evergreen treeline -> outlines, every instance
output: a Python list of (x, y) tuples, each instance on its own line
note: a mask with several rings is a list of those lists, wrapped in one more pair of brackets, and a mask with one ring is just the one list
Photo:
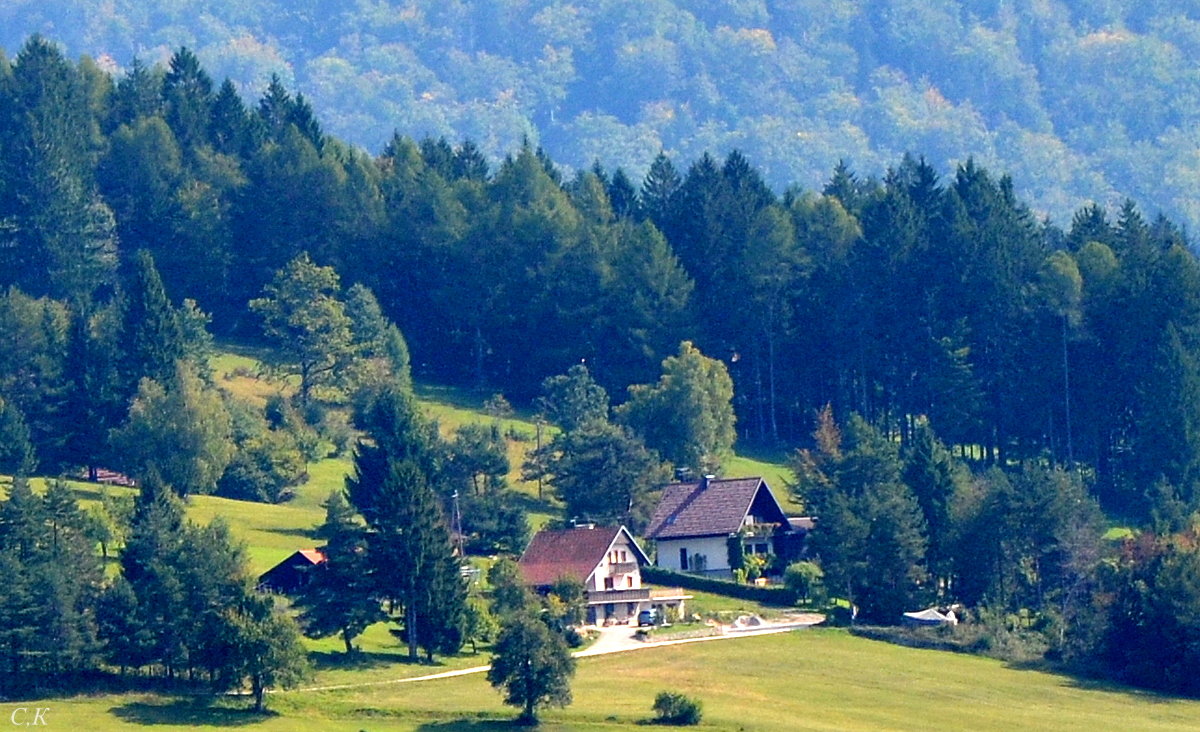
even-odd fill
[(851, 160), (860, 171), (878, 174), (907, 150), (922, 152), (941, 170), (974, 156), (989, 168), (1007, 171), (1033, 207), (1062, 221), (1089, 199), (1113, 205), (1130, 196), (1194, 229), (1200, 222), (1191, 195), (1200, 180), (1191, 152), (1200, 99), (1200, 77), (1192, 61), (1200, 50), (1200, 14), (1191, 3), (949, 0), (743, 0), (732, 2), (601, 0), (394, 0), (378, 3), (280, 0), (176, 0), (145, 7), (130, 2), (12, 0), (0, 13), (0, 45), (16, 50), (34, 32), (53, 34), (74, 54), (88, 54), (114, 69), (138, 54), (150, 62), (164, 62), (180, 43), (191, 47), (218, 78), (230, 76), (241, 91), (259, 95), (273, 73), (304, 90), (337, 136), (375, 151), (398, 126), (414, 135), (475, 140), (491, 161), (499, 160), (530, 134), (560, 162), (582, 170), (597, 156), (641, 175), (658, 149), (666, 148), (682, 159), (739, 148), (760, 164), (773, 188), (795, 183), (816, 188), (839, 159)]

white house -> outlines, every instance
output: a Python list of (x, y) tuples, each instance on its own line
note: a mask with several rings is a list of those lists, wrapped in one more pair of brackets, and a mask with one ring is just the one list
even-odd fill
[(525, 581), (536, 589), (544, 591), (564, 577), (575, 579), (583, 583), (587, 602), (587, 622), (591, 624), (630, 622), (644, 609), (673, 607), (682, 613), (684, 601), (690, 597), (678, 589), (651, 589), (642, 586), (640, 568), (651, 562), (625, 527), (598, 527), (588, 524), (564, 530), (543, 530), (534, 536), (518, 563)]
[(670, 570), (702, 574), (728, 575), (731, 570), (729, 559), (730, 537), (739, 537), (743, 552), (764, 555), (782, 553), (776, 543), (794, 530), (791, 523), (766, 482), (760, 477), (719, 479), (707, 475), (697, 481), (674, 483), (664, 487), (661, 499), (648, 524), (646, 537), (657, 543), (657, 565)]

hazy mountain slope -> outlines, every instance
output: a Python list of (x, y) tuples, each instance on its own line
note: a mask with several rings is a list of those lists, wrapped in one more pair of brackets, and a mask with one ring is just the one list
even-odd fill
[(558, 0), (168, 0), (152, 3), (129, 0), (10, 0), (0, 6), (0, 43), (12, 53), (35, 31), (65, 43), (69, 53), (102, 57), (119, 69), (136, 54), (155, 62), (183, 43), (195, 49), (214, 76), (230, 76), (256, 97), (273, 71), (308, 97), (330, 132), (377, 151), (395, 128), (412, 136), (470, 137), (495, 157), (510, 151), (525, 134), (542, 143), (555, 159), (580, 167), (597, 158), (639, 177), (660, 147), (690, 160), (706, 149), (719, 153), (739, 147), (779, 186), (795, 183), (814, 188), (843, 157), (859, 172), (877, 173), (906, 150), (924, 154), (942, 171), (971, 155), (993, 168), (1011, 172), (1020, 193), (1062, 222), (1085, 199), (1111, 203), (1128, 195), (1193, 226), (1200, 221), (1200, 208), (1190, 196), (1200, 182), (1200, 71), (1190, 62), (1200, 51), (1200, 7), (1181, 1), (1087, 3), (1052, 0), (733, 0), (601, 0), (571, 3)]

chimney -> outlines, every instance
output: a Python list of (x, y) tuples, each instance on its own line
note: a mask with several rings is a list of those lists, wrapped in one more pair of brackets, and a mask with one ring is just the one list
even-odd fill
[(700, 482), (700, 491), (706, 490), (709, 486), (710, 481), (712, 481), (716, 476), (712, 474), (704, 474)]

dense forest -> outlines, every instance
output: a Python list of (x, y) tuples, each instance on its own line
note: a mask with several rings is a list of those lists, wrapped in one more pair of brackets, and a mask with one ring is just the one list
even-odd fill
[[(371, 291), (408, 340), (417, 375), (489, 388), (524, 402), (536, 396), (542, 380), (580, 362), (620, 402), (628, 385), (650, 382), (683, 339), (724, 363), (733, 379), (740, 439), (783, 446), (806, 441), (816, 409), (830, 403), (837, 415), (859, 414), (889, 434), (908, 437), (915, 415), (926, 415), (940, 436), (970, 458), (1000, 465), (1033, 458), (1088, 466), (1108, 507), (1144, 517), (1146, 488), (1163, 480), (1190, 503), (1200, 445), (1200, 268), (1180, 228), (1164, 217), (1146, 220), (1131, 201), (1112, 213), (1094, 205), (1079, 210), (1067, 230), (1039, 221), (1004, 177), (968, 160), (945, 179), (925, 160), (903, 157), (879, 180), (836, 166), (821, 192), (792, 188), (778, 197), (742, 153), (677, 162), (659, 153), (642, 181), (598, 166), (566, 178), (542, 150), (525, 143), (493, 170), (474, 144), (395, 137), (374, 157), (325, 134), (306, 100), (277, 81), (249, 108), (228, 82), (217, 86), (190, 51), (179, 50), (166, 68), (139, 66), (115, 79), (86, 60), (73, 65), (50, 43), (33, 39), (0, 72), (0, 221), (4, 222), (0, 277), (27, 295), (88, 307), (111, 300), (141, 249), (152, 254), (168, 297), (222, 336), (259, 337), (259, 317), (247, 307), (279, 269), (302, 252)], [(37, 388), (13, 388), (46, 367), (42, 348), (66, 348), (61, 323), (18, 341), (7, 362), (4, 393), (31, 416), (48, 413)], [(65, 306), (44, 305), (49, 318), (66, 323)]]
[(375, 151), (399, 128), (412, 136), (473, 140), (493, 164), (528, 137), (563, 164), (582, 170), (597, 157), (640, 178), (660, 148), (681, 161), (740, 149), (760, 166), (766, 182), (778, 191), (793, 182), (815, 189), (840, 159), (866, 174), (879, 175), (905, 152), (923, 153), (939, 171), (974, 156), (982, 166), (1011, 174), (1017, 191), (1039, 215), (1050, 214), (1061, 225), (1088, 200), (1112, 207), (1128, 196), (1192, 229), (1200, 219), (1191, 195), (1200, 179), (1194, 148), (1200, 113), (1200, 73), (1191, 62), (1200, 52), (1200, 15), (1191, 3), (956, 0), (739, 0), (730, 3), (683, 0), (568, 2), (561, 0), (329, 2), (283, 0), (131, 2), (13, 0), (0, 9), (0, 45), (16, 50), (31, 31), (55, 37), (71, 55), (89, 54), (109, 70), (127, 69), (134, 57), (163, 64), (181, 44), (192, 48), (214, 76), (231, 78), (244, 95), (261, 95), (273, 73), (312, 101), (332, 134)]
[[(221, 528), (198, 529), (182, 520), (176, 496), (197, 492), (279, 502), (324, 440), (352, 443), (356, 433), (326, 407), (333, 389), (371, 440), (358, 446), (347, 506), (330, 499), (329, 530), (351, 527), (342, 561), (376, 560), (374, 576), (414, 551), (432, 575), (420, 589), (398, 576), (355, 595), (375, 614), (383, 603), (408, 631), (412, 656), (456, 650), (469, 636), (439, 501), (460, 488), (492, 525), (489, 550), (518, 550), (529, 527), (505, 491), (500, 430), (460, 430), (449, 444), (412, 409), (407, 375), (477, 387), (540, 410), (562, 430), (530, 459), (529, 476), (545, 477), (571, 513), (636, 523), (670, 468), (715, 469), (737, 441), (794, 451), (795, 497), (819, 518), (812, 540), (832, 592), (855, 603), (865, 619), (888, 622), (919, 601), (959, 601), (1004, 618), (1031, 611), (1050, 652), (1089, 671), (1194, 695), (1195, 648), (1156, 640), (1195, 631), (1197, 470), (1200, 466), (1200, 266), (1181, 227), (1165, 216), (1145, 217), (1131, 200), (1112, 210), (1088, 204), (1062, 228), (1037, 216), (1008, 178), (970, 159), (950, 171), (905, 154), (877, 178), (834, 164), (820, 188), (775, 190), (747, 155), (653, 156), (640, 179), (603, 161), (569, 174), (530, 139), (493, 166), (475, 142), (394, 135), (374, 154), (326, 134), (309, 101), (277, 78), (249, 105), (230, 81), (217, 84), (191, 50), (177, 49), (164, 66), (136, 64), (117, 76), (36, 36), (0, 66), (0, 321), (0, 472), (17, 476), (0, 512), (0, 545), (20, 555), (1, 567), (11, 606), (26, 614), (38, 605), (31, 578), (107, 539), (69, 507), (63, 486), (37, 497), (24, 476), (116, 466), (142, 481), (121, 560), (123, 582), (105, 582), (95, 571), (64, 577), (53, 621), (74, 640), (59, 657), (27, 642), (36, 624), (25, 614), (0, 645), (16, 676), (25, 661), (48, 675), (96, 668), (95, 638), (105, 639), (110, 666), (200, 677), (220, 688), (262, 683), (264, 656), (297, 657), (294, 628), (252, 591), (243, 560)], [(251, 410), (221, 396), (206, 372), (212, 336), (269, 344), (298, 393)], [(1102, 509), (1147, 532), (1117, 551), (1101, 547)], [(214, 582), (155, 606), (164, 582), (210, 574)], [(261, 638), (232, 668), (215, 642)], [(192, 624), (184, 646), (161, 619), (177, 611)], [(432, 550), (402, 544), (416, 525)], [(212, 552), (190, 552), (207, 530)], [(241, 614), (209, 612), (226, 601)]]

